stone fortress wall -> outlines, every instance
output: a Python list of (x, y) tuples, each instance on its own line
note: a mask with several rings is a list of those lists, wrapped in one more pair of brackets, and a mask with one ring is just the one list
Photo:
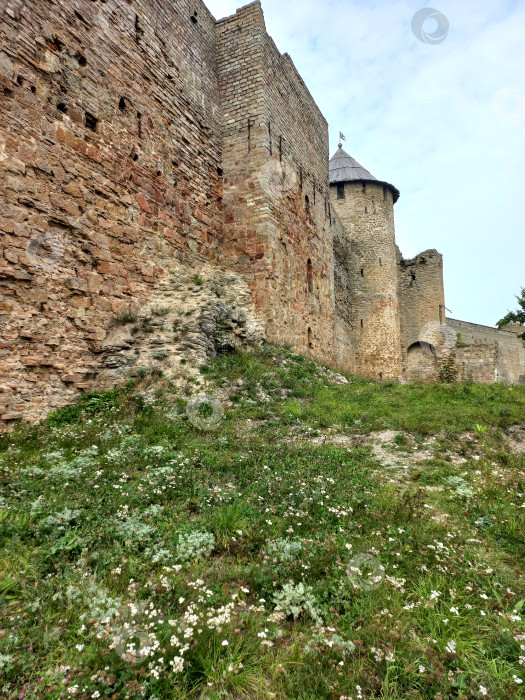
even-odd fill
[(424, 251), (412, 259), (404, 260), (398, 248), (397, 255), (399, 287), (399, 298), (401, 310), (401, 344), (403, 349), (402, 358), (405, 375), (409, 380), (432, 381), (437, 378), (438, 364), (437, 356), (429, 352), (423, 344), (439, 345), (440, 338), (436, 340), (435, 336), (445, 322), (445, 309), (443, 275), (443, 259), (436, 249)]
[(222, 239), (222, 182), (217, 170), (223, 162), (215, 21), (203, 4), (182, 0), (137, 0), (132, 3), (81, 0), (61, 4), (27, 0), (9, 0), (2, 5), (0, 29), (0, 232), (0, 324), (0, 419), (35, 418), (76, 397), (81, 390), (93, 386), (102, 367), (101, 346), (117, 313), (131, 306), (144, 304), (174, 261), (190, 264), (209, 258)]
[(328, 126), (288, 55), (281, 55), (266, 32), (261, 5), (257, 1), (218, 23), (220, 84), (222, 97), (224, 148), (224, 238), (219, 260), (248, 279), (257, 311), (265, 322), (265, 335), (268, 340), (290, 344), (300, 351), (322, 354), (327, 361), (333, 363), (334, 329), (334, 289), (333, 250), (328, 182)]
[(336, 192), (332, 195), (334, 208), (348, 234), (349, 248), (347, 275), (351, 285), (350, 304), (354, 342), (357, 346), (355, 368), (357, 373), (382, 379), (394, 379), (402, 375), (400, 347), (401, 342), (400, 325), (399, 288), (394, 228), (393, 197), (391, 190), (380, 183), (349, 182), (342, 185), (344, 189), (338, 196)]
[(453, 319), (447, 317), (446, 324), (454, 330), (457, 339), (455, 351), (457, 364), (460, 370), (460, 379), (469, 379), (480, 382), (502, 382), (510, 384), (525, 384), (525, 345), (517, 336), (523, 332), (523, 328), (516, 324), (510, 324), (500, 330), (494, 328)]
[[(200, 0), (73, 0), (63, 4), (28, 0), (4, 0), (0, 12), (0, 424), (38, 419), (54, 408), (72, 401), (82, 391), (122, 383), (146, 348), (116, 330), (118, 318), (127, 313), (146, 317), (151, 306), (173, 297), (169, 281), (174, 278), (181, 295), (199, 297), (198, 278), (218, 280), (215, 270), (225, 270), (211, 297), (241, 338), (245, 327), (343, 370), (392, 379), (407, 372), (407, 351), (421, 324), (438, 320), (443, 299), (440, 255), (428, 250), (413, 261), (402, 261), (395, 248), (392, 194), (379, 186), (348, 184), (347, 211), (339, 207), (328, 177), (328, 126), (288, 55), (281, 55), (266, 31), (260, 3), (255, 1), (218, 23)], [(490, 380), (519, 381), (511, 358), (520, 356), (515, 340), (497, 344), (502, 370)], [(239, 308), (222, 286), (224, 280), (243, 297)], [(201, 337), (205, 322), (195, 324), (195, 335)], [(151, 336), (147, 343), (166, 341)]]

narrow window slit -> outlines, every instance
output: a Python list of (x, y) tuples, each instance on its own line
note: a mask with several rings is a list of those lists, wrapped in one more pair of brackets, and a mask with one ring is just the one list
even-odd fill
[(140, 23), (139, 17), (136, 13), (135, 18), (135, 41), (137, 45), (141, 43), (140, 42), (145, 31), (141, 28)]
[(97, 117), (92, 114), (86, 111), (85, 116), (85, 126), (89, 129), (95, 132), (97, 127), (98, 121), (99, 121)]
[(313, 269), (311, 259), (308, 259), (307, 264), (307, 283), (308, 291), (309, 293), (313, 293)]

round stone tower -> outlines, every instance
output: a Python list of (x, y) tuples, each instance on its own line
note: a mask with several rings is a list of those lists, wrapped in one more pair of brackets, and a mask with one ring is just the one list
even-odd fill
[(343, 150), (339, 143), (339, 149), (331, 159), (329, 165), (331, 202), (347, 232), (350, 250), (346, 260), (351, 302), (350, 317), (352, 321), (357, 373), (381, 379), (398, 378), (402, 373), (400, 318), (398, 287), (397, 255), (395, 239), (393, 206), (399, 197), (399, 191), (389, 183), (378, 180)]

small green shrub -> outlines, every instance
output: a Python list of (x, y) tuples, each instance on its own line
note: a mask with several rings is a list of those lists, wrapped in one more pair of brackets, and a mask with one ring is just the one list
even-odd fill
[(183, 562), (193, 561), (209, 555), (215, 545), (215, 538), (213, 534), (205, 531), (196, 531), (185, 534), (180, 534), (176, 551), (176, 557), (178, 561)]
[(277, 538), (276, 540), (268, 542), (265, 549), (268, 554), (272, 557), (277, 557), (279, 561), (290, 562), (297, 558), (301, 552), (303, 548), (301, 541), (297, 539), (285, 538)]
[(462, 340), (462, 335), (459, 331), (456, 335), (456, 341), (455, 345), (457, 348), (468, 347), (468, 343), (467, 343)]
[(467, 499), (471, 498), (474, 494), (468, 483), (464, 478), (456, 476), (449, 476), (446, 480), (447, 485), (453, 489), (457, 497), (463, 499)]
[(77, 403), (63, 408), (58, 409), (49, 415), (47, 419), (48, 424), (54, 426), (60, 426), (66, 424), (77, 423), (83, 415), (88, 416), (93, 416), (110, 410), (116, 407), (122, 394), (123, 389), (114, 389), (104, 393), (91, 392), (83, 395)]
[(169, 307), (161, 306), (155, 306), (150, 309), (151, 314), (155, 316), (162, 317), (168, 315), (170, 311)]
[(291, 616), (295, 620), (307, 614), (313, 619), (316, 624), (322, 624), (322, 617), (315, 598), (312, 587), (302, 582), (296, 584), (292, 581), (283, 585), (282, 589), (274, 595), (275, 610), (283, 612), (287, 616)]
[(126, 325), (131, 323), (135, 323), (138, 319), (138, 315), (137, 311), (131, 309), (127, 309), (118, 313), (115, 320), (120, 325)]
[(153, 359), (162, 360), (160, 359), (165, 359), (167, 356), (167, 351), (163, 350), (158, 350), (151, 352), (150, 355)]
[(453, 383), (457, 380), (458, 368), (457, 369), (455, 354), (451, 352), (446, 358), (439, 363), (438, 374), (441, 383)]

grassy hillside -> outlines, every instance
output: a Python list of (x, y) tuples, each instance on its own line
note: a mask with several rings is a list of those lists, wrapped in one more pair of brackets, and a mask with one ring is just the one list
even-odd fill
[[(259, 353), (224, 355), (202, 371), (202, 381), (179, 387), (165, 379), (146, 377), (122, 390), (86, 397), (78, 405), (58, 411), (45, 422), (0, 438), (0, 696), (4, 698), (291, 698), (299, 700), (378, 698), (525, 698), (525, 456), (525, 387), (465, 384), (422, 386), (344, 378), (284, 349), (269, 347)], [(194, 401), (202, 390), (217, 401)]]

